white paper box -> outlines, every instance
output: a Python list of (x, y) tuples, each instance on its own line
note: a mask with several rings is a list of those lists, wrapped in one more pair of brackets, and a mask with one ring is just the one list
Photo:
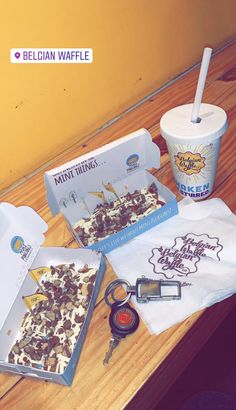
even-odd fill
[(43, 233), (47, 230), (47, 225), (34, 210), (29, 207), (23, 206), (17, 208), (9, 203), (0, 203), (0, 255), (1, 269), (0, 304), (1, 309), (0, 322), (0, 330), (15, 300), (29, 269), (35, 258), (44, 239)]
[[(73, 160), (59, 167), (45, 173), (45, 181), (47, 193), (47, 201), (53, 215), (57, 215), (60, 211), (66, 219), (71, 230), (78, 242), (82, 245), (78, 236), (73, 227), (76, 222), (84, 217), (88, 216), (88, 212), (85, 207), (84, 199), (90, 210), (93, 210), (99, 202), (99, 199), (89, 193), (95, 191), (101, 191), (105, 189), (103, 183), (111, 183), (120, 196), (124, 191), (124, 187), (127, 186), (129, 191), (146, 187), (153, 182), (157, 185), (159, 194), (165, 200), (166, 204), (146, 217), (114, 234), (89, 246), (89, 248), (99, 250), (106, 253), (132, 238), (174, 215), (178, 212), (177, 202), (174, 195), (153, 176), (147, 172), (148, 169), (160, 167), (160, 150), (152, 141), (151, 136), (148, 131), (143, 128), (129, 135), (89, 153)], [(106, 193), (108, 201), (114, 199), (114, 194), (110, 193)]]
[[(105, 263), (101, 253), (85, 249), (73, 249), (57, 247), (51, 248), (39, 248), (44, 240), (44, 233), (47, 229), (47, 225), (39, 216), (35, 211), (28, 207), (18, 207), (5, 203), (0, 203), (0, 258), (1, 268), (0, 305), (0, 371), (42, 379), (66, 385), (70, 385), (72, 381), (94, 307), (105, 270)], [(20, 335), (20, 326), (27, 310), (25, 305), (22, 300), (22, 296), (32, 294), (37, 290), (38, 286), (28, 274), (28, 269), (35, 269), (40, 267), (61, 264), (68, 264), (73, 262), (76, 266), (81, 267), (86, 264), (98, 270), (96, 281), (83, 325), (73, 352), (69, 362), (64, 372), (60, 374), (31, 367), (22, 365), (12, 364), (8, 362), (8, 355), (13, 345)]]

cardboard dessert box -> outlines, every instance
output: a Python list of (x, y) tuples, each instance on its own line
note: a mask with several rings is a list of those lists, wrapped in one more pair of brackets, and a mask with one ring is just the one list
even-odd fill
[[(52, 248), (39, 248), (45, 239), (43, 234), (47, 229), (47, 225), (33, 209), (23, 206), (17, 208), (7, 203), (0, 203), (0, 259), (2, 270), (2, 274), (0, 290), (0, 308), (1, 312), (0, 321), (0, 371), (24, 376), (28, 376), (66, 385), (71, 385), (76, 367), (92, 314), (105, 269), (105, 263), (102, 254), (86, 249), (72, 249), (56, 247)], [(8, 355), (11, 348), (15, 342), (19, 337), (19, 329), (27, 309), (22, 299), (22, 296), (34, 294), (38, 287), (28, 273), (28, 269), (34, 269), (52, 264), (69, 264), (74, 262), (82, 266), (86, 264), (98, 270), (95, 285), (93, 289), (90, 301), (82, 327), (72, 355), (66, 368), (64, 373), (57, 373), (23, 365), (12, 364), (8, 362)]]
[[(69, 227), (79, 244), (84, 246), (77, 232), (74, 227), (77, 222), (83, 218), (88, 218), (102, 199), (109, 203), (127, 192), (133, 193), (136, 189), (139, 190), (154, 183), (158, 190), (160, 197), (166, 204), (159, 209), (155, 210), (138, 221), (105, 238), (91, 244), (86, 247), (107, 253), (141, 233), (162, 222), (178, 213), (177, 201), (173, 193), (147, 171), (152, 168), (160, 169), (160, 150), (152, 141), (151, 136), (147, 130), (141, 129), (135, 132), (60, 166), (45, 173), (45, 180), (48, 204), (54, 216), (60, 212), (64, 215)], [(105, 190), (109, 183), (113, 190)]]

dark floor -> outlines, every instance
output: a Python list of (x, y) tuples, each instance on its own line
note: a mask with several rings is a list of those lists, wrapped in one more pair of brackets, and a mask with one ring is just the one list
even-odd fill
[[(200, 352), (163, 399), (155, 410), (180, 410), (184, 402), (192, 396), (198, 393), (209, 391), (215, 391), (225, 393), (231, 396), (236, 402), (236, 307), (234, 309), (212, 336)], [(223, 410), (232, 409), (226, 405)], [(208, 409), (216, 409), (214, 405)]]

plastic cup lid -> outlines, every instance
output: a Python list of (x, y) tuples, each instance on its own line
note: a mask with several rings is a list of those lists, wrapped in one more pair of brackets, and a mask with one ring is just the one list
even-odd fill
[(220, 107), (210, 104), (202, 103), (201, 105), (199, 114), (200, 122), (196, 123), (191, 123), (191, 116), (193, 104), (188, 104), (176, 107), (170, 110), (163, 115), (160, 122), (161, 135), (169, 142), (187, 144), (191, 144), (202, 143), (207, 144), (222, 136), (228, 128), (226, 112)]

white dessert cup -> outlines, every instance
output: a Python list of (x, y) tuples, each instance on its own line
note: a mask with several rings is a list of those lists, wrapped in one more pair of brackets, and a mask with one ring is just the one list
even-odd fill
[(194, 200), (199, 200), (207, 198), (213, 191), (216, 172), (222, 136), (227, 129), (227, 115), (223, 109), (214, 105), (202, 103), (200, 108), (199, 117), (199, 122), (195, 123), (191, 122), (191, 115), (193, 104), (188, 104), (176, 107), (164, 114), (161, 119), (160, 123), (161, 133), (166, 141), (176, 185), (181, 195), (190, 197)]

